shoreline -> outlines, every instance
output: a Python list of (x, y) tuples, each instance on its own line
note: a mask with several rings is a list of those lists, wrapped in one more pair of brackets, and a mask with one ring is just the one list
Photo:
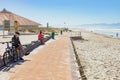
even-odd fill
[(116, 38), (118, 37), (114, 37), (110, 35), (102, 34), (98, 33), (85, 30), (79, 31), (74, 31), (73, 29), (73, 34), (75, 32), (79, 33), (77, 32), (81, 32), (82, 35), (82, 32), (87, 32), (88, 33), (97, 35), (102, 36), (107, 38), (116, 39), (120, 40), (120, 37)]

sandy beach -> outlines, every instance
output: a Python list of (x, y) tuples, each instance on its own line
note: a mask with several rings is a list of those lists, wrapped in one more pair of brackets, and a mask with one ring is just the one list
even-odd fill
[(88, 32), (82, 32), (82, 37), (86, 40), (80, 41), (81, 40), (77, 41), (74, 41), (75, 46), (77, 50), (77, 52), (79, 55), (79, 57), (81, 61), (81, 63), (84, 69), (85, 75), (86, 75), (88, 80), (120, 80), (120, 40), (118, 39), (111, 38), (109, 37), (105, 37), (105, 36), (92, 33)]

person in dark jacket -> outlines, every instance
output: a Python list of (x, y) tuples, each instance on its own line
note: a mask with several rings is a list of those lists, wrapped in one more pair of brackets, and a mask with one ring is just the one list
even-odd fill
[(14, 36), (12, 38), (12, 46), (15, 46), (15, 48), (20, 48), (18, 47), (22, 44), (21, 43), (19, 39), (19, 34), (20, 36), (19, 32), (15, 32)]
[[(14, 48), (18, 50), (22, 48), (21, 41), (20, 43), (19, 37), (20, 33), (19, 32), (15, 32), (14, 36), (12, 38), (12, 46), (16, 47)], [(24, 60), (21, 55), (20, 56), (20, 60)]]

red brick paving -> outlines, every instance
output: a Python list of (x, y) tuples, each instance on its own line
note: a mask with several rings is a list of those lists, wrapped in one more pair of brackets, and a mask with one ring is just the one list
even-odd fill
[(10, 73), (11, 71), (10, 76), (10, 80), (72, 80), (72, 72), (71, 68), (70, 53), (70, 41), (68, 37), (68, 34), (66, 33), (63, 35), (58, 37), (60, 38), (56, 39), (49, 43), (44, 45), (44, 47), (39, 50), (36, 54), (31, 54), (25, 57), (26, 60), (29, 60), (24, 62), (20, 65), (14, 65), (16, 66), (9, 71)]

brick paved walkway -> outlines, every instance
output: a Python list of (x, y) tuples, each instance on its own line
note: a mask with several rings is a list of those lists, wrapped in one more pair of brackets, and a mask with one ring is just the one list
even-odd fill
[(53, 40), (49, 43), (44, 45), (44, 47), (36, 49), (39, 50), (34, 54), (31, 53), (31, 54), (25, 57), (24, 57), (26, 61), (22, 63), (16, 65), (12, 68), (11, 68), (9, 72), (10, 78), (9, 80), (76, 80), (71, 78), (73, 77), (72, 74), (71, 66), (70, 55), (70, 41), (68, 37), (68, 34), (66, 33), (63, 35), (58, 37), (60, 38)]

